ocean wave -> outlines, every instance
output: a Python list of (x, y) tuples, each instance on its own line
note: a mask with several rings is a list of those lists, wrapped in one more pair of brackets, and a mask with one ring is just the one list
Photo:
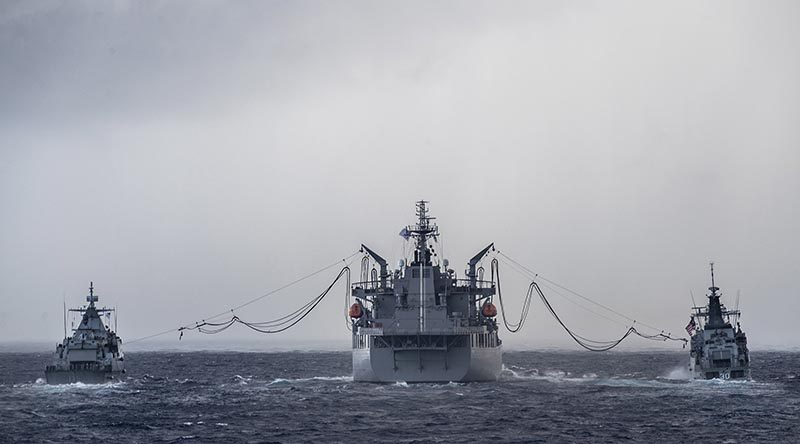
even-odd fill
[(585, 373), (578, 377), (571, 376), (571, 373), (557, 369), (544, 370), (543, 372), (538, 369), (534, 368), (529, 369), (517, 366), (507, 367), (504, 365), (501, 372), (501, 376), (500, 380), (539, 380), (559, 383), (564, 382), (584, 382), (599, 379), (596, 373)]
[(42, 378), (38, 378), (35, 382), (30, 383), (15, 384), (11, 387), (19, 389), (32, 389), (41, 392), (50, 392), (54, 393), (74, 391), (107, 391), (107, 390), (123, 388), (127, 386), (127, 381), (119, 381), (99, 383), (92, 384), (88, 383), (78, 382), (66, 384), (47, 384)]
[(276, 378), (270, 382), (267, 383), (267, 385), (299, 383), (311, 382), (315, 381), (334, 382), (353, 382), (353, 376), (315, 376), (313, 377), (288, 379), (290, 378)]

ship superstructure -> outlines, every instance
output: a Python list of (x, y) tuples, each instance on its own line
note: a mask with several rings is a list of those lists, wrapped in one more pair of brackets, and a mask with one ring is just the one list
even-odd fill
[(61, 344), (57, 345), (51, 364), (47, 366), (45, 372), (47, 383), (54, 384), (73, 383), (77, 382), (88, 383), (102, 383), (115, 380), (124, 372), (124, 355), (121, 347), (122, 341), (110, 327), (110, 319), (108, 324), (104, 323), (102, 317), (106, 315), (116, 314), (114, 308), (98, 308), (95, 304), (99, 298), (94, 292), (93, 283), (90, 283), (89, 294), (86, 298), (88, 305), (77, 309), (70, 309), (69, 312), (77, 312), (82, 318), (77, 328), (73, 329), (71, 337), (66, 336)]
[[(745, 379), (750, 377), (750, 361), (746, 335), (742, 330), (739, 324), (740, 313), (739, 309), (729, 310), (720, 302), (721, 294), (714, 281), (714, 264), (711, 262), (711, 288), (709, 286), (708, 305), (704, 307), (693, 306), (693, 314), (686, 331), (691, 335), (691, 344), (689, 370), (694, 379)], [(731, 324), (735, 321), (735, 327)]]
[(491, 282), (481, 280), (483, 269), (476, 266), (494, 245), (487, 246), (469, 261), (465, 279), (459, 279), (446, 259), (439, 260), (433, 248), (440, 232), (429, 213), (426, 201), (417, 201), (416, 206), (417, 223), (404, 228), (399, 234), (414, 246), (412, 257), (401, 260), (397, 269), (390, 271), (386, 260), (363, 244), (362, 249), (381, 269), (372, 271), (367, 280), (353, 284), (351, 294), (356, 300), (349, 310), (352, 326), (353, 368), (354, 380), (380, 382), (404, 381), (409, 382), (488, 381), (498, 379), (502, 366), (502, 342), (498, 336), (497, 310), (491, 301), (496, 289)]

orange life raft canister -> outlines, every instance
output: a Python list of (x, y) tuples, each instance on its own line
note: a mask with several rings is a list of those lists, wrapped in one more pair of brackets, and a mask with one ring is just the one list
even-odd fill
[(357, 303), (355, 303), (350, 306), (348, 313), (351, 318), (360, 318), (363, 314), (361, 307), (361, 305)]

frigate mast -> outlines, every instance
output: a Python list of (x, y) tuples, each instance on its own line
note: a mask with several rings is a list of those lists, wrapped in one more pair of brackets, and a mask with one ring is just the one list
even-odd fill
[(89, 307), (94, 308), (95, 308), (95, 302), (98, 301), (98, 297), (93, 293), (93, 283), (94, 282), (90, 281), (90, 289), (89, 287), (90, 292), (89, 295), (87, 295), (86, 299), (89, 303)]
[(416, 203), (416, 214), (418, 217), (418, 223), (415, 225), (410, 225), (406, 227), (408, 235), (415, 238), (416, 244), (413, 265), (420, 265), (431, 266), (431, 253), (428, 247), (428, 238), (430, 237), (436, 240), (439, 234), (437, 225), (430, 222), (437, 218), (429, 216), (429, 211), (427, 207), (428, 201), (421, 200)]
[(709, 299), (707, 324), (709, 328), (720, 328), (725, 327), (726, 323), (722, 316), (722, 310), (720, 302), (721, 293), (718, 293), (719, 289), (715, 284), (714, 269), (714, 263), (710, 262), (711, 280), (712, 284), (709, 288), (710, 293), (708, 296)]

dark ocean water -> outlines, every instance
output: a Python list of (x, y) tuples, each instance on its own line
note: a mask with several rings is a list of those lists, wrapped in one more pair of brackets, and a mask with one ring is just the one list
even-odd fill
[(752, 382), (687, 381), (685, 353), (506, 352), (505, 367), (501, 380), (495, 383), (445, 384), (371, 384), (351, 382), (350, 353), (230, 353), (206, 352), (184, 353), (151, 352), (126, 354), (128, 371), (124, 382), (102, 385), (47, 386), (40, 379), (49, 355), (40, 353), (0, 353), (0, 442), (104, 443), (113, 442), (214, 442), (237, 443), (278, 442), (664, 442), (740, 443), (763, 442), (800, 442), (800, 353), (753, 352)]

